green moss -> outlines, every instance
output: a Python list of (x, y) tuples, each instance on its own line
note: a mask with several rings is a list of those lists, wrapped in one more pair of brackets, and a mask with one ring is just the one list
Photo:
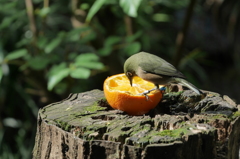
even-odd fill
[(230, 118), (235, 119), (237, 119), (235, 118), (240, 117), (240, 111), (235, 111), (237, 112), (233, 113), (232, 117)]
[(178, 137), (180, 137), (187, 133), (187, 132), (186, 128), (179, 128), (181, 129), (169, 130), (164, 130), (158, 133), (157, 135), (162, 136)]
[(84, 108), (83, 112), (89, 112), (87, 113), (92, 112), (90, 113), (95, 112), (100, 110), (104, 110), (107, 108), (99, 106), (98, 105), (98, 101), (93, 104), (93, 105), (85, 107)]
[(226, 119), (228, 117), (226, 115), (220, 114), (218, 115), (214, 115), (213, 114), (212, 119)]
[(55, 124), (56, 122), (56, 126), (57, 126), (64, 130), (69, 132), (72, 126), (65, 122), (60, 121), (58, 120), (54, 120)]
[(166, 91), (165, 95), (164, 93), (164, 98), (175, 97), (179, 97), (183, 92), (184, 91), (174, 92), (170, 92)]

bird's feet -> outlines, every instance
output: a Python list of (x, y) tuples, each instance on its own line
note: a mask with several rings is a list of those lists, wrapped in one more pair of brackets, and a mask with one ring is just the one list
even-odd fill
[(150, 90), (144, 91), (144, 92), (137, 95), (144, 95), (148, 101), (150, 99), (148, 95), (146, 95), (155, 90), (159, 90), (158, 89), (163, 93), (165, 92), (166, 88), (165, 87), (161, 87), (161, 88), (156, 87)]

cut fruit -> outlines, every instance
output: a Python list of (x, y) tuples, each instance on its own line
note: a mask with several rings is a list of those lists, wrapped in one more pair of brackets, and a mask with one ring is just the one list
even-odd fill
[(143, 92), (154, 88), (155, 86), (154, 84), (144, 80), (139, 77), (135, 76), (133, 80), (133, 84), (132, 88), (128, 79), (123, 72), (123, 74), (122, 74), (118, 74), (107, 78), (104, 83), (104, 93), (107, 100), (110, 106), (115, 109), (121, 110), (129, 114), (130, 115), (142, 115), (148, 112), (152, 109), (156, 107), (156, 106), (160, 101), (162, 97), (162, 91), (158, 90), (153, 91), (146, 95), (149, 97), (140, 94), (143, 93)]

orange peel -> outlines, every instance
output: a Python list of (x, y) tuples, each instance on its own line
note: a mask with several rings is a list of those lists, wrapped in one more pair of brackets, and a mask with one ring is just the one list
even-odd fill
[(154, 90), (147, 94), (147, 99), (146, 96), (142, 95), (143, 92), (151, 89), (155, 87), (155, 85), (136, 76), (133, 80), (133, 86), (131, 86), (129, 81), (127, 77), (126, 77), (124, 73), (121, 74), (114, 75), (110, 77), (109, 77), (104, 81), (104, 85), (103, 87), (105, 96), (110, 106), (115, 109), (121, 110), (129, 114), (130, 115), (142, 115), (148, 112), (152, 109), (155, 108), (160, 101), (162, 97), (162, 92), (159, 90)]

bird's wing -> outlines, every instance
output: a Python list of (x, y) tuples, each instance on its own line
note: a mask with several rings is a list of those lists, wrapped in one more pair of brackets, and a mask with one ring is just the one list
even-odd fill
[(143, 57), (148, 59), (143, 59), (140, 61), (148, 61), (146, 62), (142, 62), (138, 65), (142, 68), (141, 69), (149, 73), (153, 73), (153, 74), (169, 76), (183, 78), (185, 78), (185, 76), (172, 65), (163, 59), (157, 56), (153, 55), (153, 57), (145, 57), (147, 56)]

